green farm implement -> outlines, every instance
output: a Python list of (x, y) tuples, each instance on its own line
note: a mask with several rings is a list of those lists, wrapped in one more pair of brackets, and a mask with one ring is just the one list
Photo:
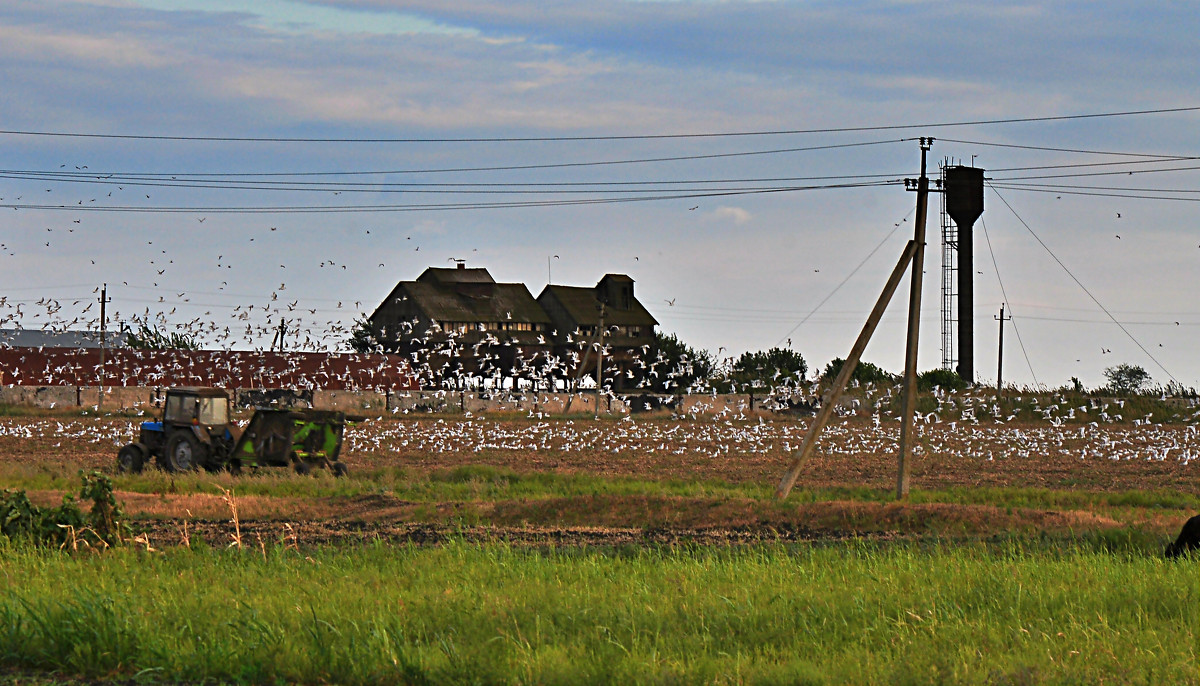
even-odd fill
[(172, 472), (184, 472), (200, 468), (211, 471), (266, 467), (292, 467), (297, 473), (306, 474), (317, 468), (327, 468), (338, 477), (347, 472), (345, 464), (339, 461), (344, 428), (349, 419), (344, 413), (306, 409), (256, 409), (244, 431), (229, 420), (229, 397), (223, 390), (208, 388), (173, 388), (168, 391), (161, 420), (142, 423), (138, 440), (125, 446), (118, 452), (117, 465), (120, 472), (139, 472), (152, 460), (162, 469)]

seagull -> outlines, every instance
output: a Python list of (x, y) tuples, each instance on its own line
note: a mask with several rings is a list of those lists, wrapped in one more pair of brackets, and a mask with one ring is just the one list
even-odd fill
[(670, 306), (674, 306), (676, 298), (673, 298), (669, 300), (663, 300), (668, 304), (669, 308)]

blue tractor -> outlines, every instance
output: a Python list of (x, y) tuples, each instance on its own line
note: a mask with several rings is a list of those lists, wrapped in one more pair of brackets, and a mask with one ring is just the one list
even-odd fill
[(202, 467), (209, 470), (224, 468), (240, 435), (238, 427), (230, 421), (230, 400), (225, 390), (210, 388), (173, 388), (168, 390), (161, 420), (142, 422), (138, 441), (125, 446), (118, 452), (117, 461), (118, 471), (125, 473), (139, 473), (153, 458), (159, 467), (168, 472), (185, 472)]

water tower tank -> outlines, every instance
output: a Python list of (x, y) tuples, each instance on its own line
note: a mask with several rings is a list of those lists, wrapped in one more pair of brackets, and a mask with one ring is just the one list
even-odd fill
[(973, 225), (984, 210), (984, 169), (962, 166), (949, 166), (944, 169), (944, 187), (946, 210), (957, 227), (957, 258), (958, 280), (957, 318), (958, 336), (958, 374), (969, 383), (974, 383), (973, 347), (973, 277), (975, 273), (973, 265)]

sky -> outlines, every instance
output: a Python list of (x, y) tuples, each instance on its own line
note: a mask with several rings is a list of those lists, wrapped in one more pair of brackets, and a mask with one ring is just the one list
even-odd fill
[[(781, 345), (798, 349), (815, 369), (846, 355), (913, 228), (915, 196), (901, 182), (920, 173), (919, 136), (933, 137), (929, 174), (946, 162), (983, 167), (991, 180), (975, 241), (975, 360), (980, 382), (995, 382), (999, 309), (1006, 305), (1004, 380), (1019, 385), (1103, 384), (1106, 367), (1139, 364), (1158, 382), (1200, 387), (1199, 166), (1200, 16), (1188, 2), (1042, 2), (608, 2), (105, 0), (0, 2), (0, 327), (94, 328), (98, 286), (107, 282), (111, 325), (145, 320), (204, 334), (213, 344), (244, 348), (269, 345), (268, 329), (286, 317), (303, 346), (334, 348), (355, 319), (369, 314), (397, 282), (460, 259), (538, 294), (546, 283), (592, 285), (607, 273), (626, 273), (663, 330), (722, 358)], [(940, 195), (929, 206), (919, 368), (942, 364)], [(903, 367), (908, 282), (903, 283), (863, 358), (895, 372)]]

